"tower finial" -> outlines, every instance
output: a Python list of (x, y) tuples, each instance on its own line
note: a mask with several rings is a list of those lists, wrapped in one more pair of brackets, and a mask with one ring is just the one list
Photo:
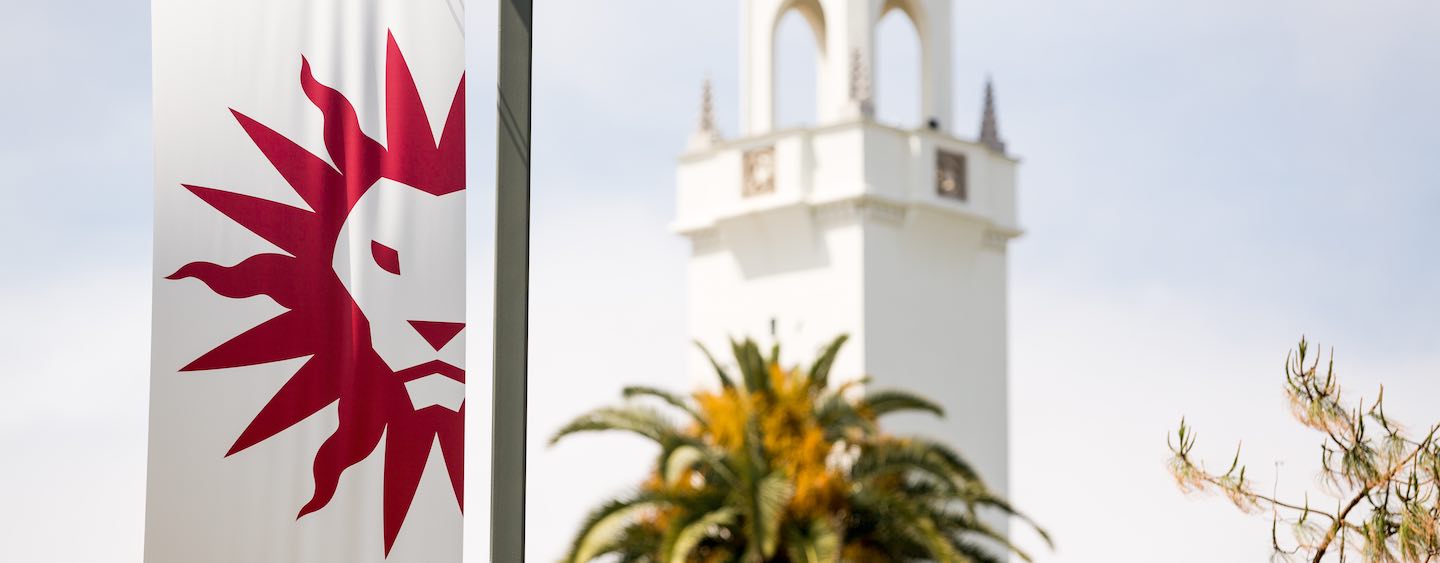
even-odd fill
[(692, 149), (700, 149), (709, 147), (720, 140), (720, 134), (715, 123), (712, 81), (707, 76), (702, 85), (702, 96), (699, 120), (697, 130), (692, 136), (690, 145)]
[(714, 115), (713, 94), (713, 89), (711, 80), (707, 77), (703, 82), (702, 87), (702, 95), (701, 112), (698, 131), (702, 132), (716, 132)]
[(872, 86), (868, 68), (859, 49), (854, 48), (851, 53), (849, 100), (852, 107), (861, 117), (873, 117), (874, 113)]
[(984, 103), (981, 128), (979, 139), (980, 143), (999, 153), (1004, 154), (1006, 150), (1005, 142), (1001, 139), (998, 128), (998, 121), (994, 96), (993, 79), (987, 75), (984, 99)]

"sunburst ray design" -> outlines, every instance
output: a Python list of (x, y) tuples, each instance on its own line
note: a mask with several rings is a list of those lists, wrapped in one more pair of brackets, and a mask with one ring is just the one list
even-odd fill
[(325, 507), (334, 496), (343, 472), (368, 457), (385, 439), (383, 508), (385, 553), (388, 557), (416, 494), (433, 443), (438, 442), (457, 502), (463, 510), (463, 402), (458, 413), (435, 405), (415, 411), (403, 384), (434, 372), (464, 383), (464, 370), (439, 361), (394, 372), (372, 347), (369, 322), (332, 267), (332, 258), (345, 221), (362, 195), (382, 177), (438, 196), (464, 190), (464, 77), (462, 73), (438, 144), (410, 70), (392, 34), (387, 39), (385, 90), (386, 143), (382, 144), (363, 133), (354, 107), (342, 93), (315, 80), (308, 61), (302, 57), (300, 84), (306, 96), (323, 113), (323, 136), (330, 163), (273, 129), (233, 109), (232, 114), (248, 137), (307, 205), (309, 210), (227, 191), (191, 185), (183, 186), (207, 204), (284, 252), (255, 255), (229, 267), (200, 261), (185, 265), (167, 279), (196, 278), (220, 296), (236, 299), (267, 295), (287, 311), (224, 342), (181, 369), (186, 372), (231, 368), (309, 357), (253, 419), (228, 450), (226, 457), (245, 451), (336, 403), (339, 427), (320, 447), (313, 461), (314, 496), (300, 509), (297, 519)]

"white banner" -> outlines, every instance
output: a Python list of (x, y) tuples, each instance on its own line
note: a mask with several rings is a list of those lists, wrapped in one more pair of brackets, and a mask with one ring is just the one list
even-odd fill
[(462, 543), (464, 372), (464, 45), (462, 0), (153, 0), (153, 29), (156, 168), (154, 330), (145, 558), (148, 563), (459, 562)]

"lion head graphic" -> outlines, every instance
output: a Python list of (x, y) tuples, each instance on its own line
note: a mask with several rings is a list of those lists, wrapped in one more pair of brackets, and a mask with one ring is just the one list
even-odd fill
[(342, 93), (317, 81), (303, 56), (299, 86), (323, 116), (323, 139), (329, 162), (274, 130), (232, 109), (232, 114), (253, 143), (306, 204), (307, 209), (218, 189), (189, 185), (183, 186), (222, 214), (282, 250), (255, 255), (229, 267), (202, 261), (185, 265), (167, 279), (197, 279), (221, 296), (234, 299), (268, 295), (286, 311), (220, 344), (181, 369), (188, 373), (308, 357), (230, 446), (227, 457), (257, 445), (335, 403), (339, 426), (316, 451), (313, 461), (314, 494), (299, 510), (299, 518), (326, 507), (346, 470), (370, 456), (385, 439), (383, 500), (384, 548), (388, 556), (413, 501), (433, 445), (438, 443), (456, 500), (463, 510), (463, 383), (464, 239), (465, 125), (463, 72), (437, 143), (411, 71), (391, 34), (385, 60), (384, 144), (363, 132), (354, 106)]

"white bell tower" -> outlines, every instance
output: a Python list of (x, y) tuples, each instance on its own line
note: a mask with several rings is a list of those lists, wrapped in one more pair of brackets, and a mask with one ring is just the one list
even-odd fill
[[(1016, 159), (1007, 155), (996, 124), (993, 97), (987, 85), (982, 132), (975, 140), (951, 136), (951, 0), (742, 0), (742, 134), (724, 139), (715, 128), (707, 86), (700, 127), (679, 163), (675, 231), (690, 240), (688, 315), (691, 335), (716, 351), (728, 350), (728, 336), (766, 338), (774, 329), (793, 358), (809, 360), (820, 345), (842, 332), (852, 335), (833, 372), (836, 379), (874, 375), (876, 388), (897, 387), (921, 393), (944, 404), (946, 419), (917, 416), (892, 420), (892, 431), (927, 435), (956, 446), (998, 492), (1007, 493), (1008, 425), (1007, 360), (1007, 244), (1021, 233), (1016, 218)], [(900, 10), (916, 25), (922, 53), (921, 109), (929, 122), (918, 129), (901, 129), (875, 122), (870, 87), (877, 25), (891, 10)], [(775, 40), (779, 21), (793, 9), (806, 18), (818, 42), (817, 126), (779, 130), (775, 128)], [(691, 368), (696, 377), (711, 379), (708, 366), (697, 352)]]

